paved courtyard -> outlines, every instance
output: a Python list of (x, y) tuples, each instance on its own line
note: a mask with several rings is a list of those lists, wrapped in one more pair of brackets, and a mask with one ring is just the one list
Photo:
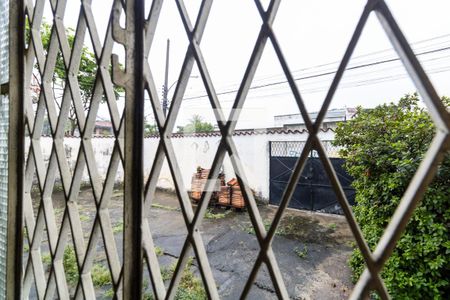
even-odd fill
[[(347, 261), (352, 250), (353, 239), (344, 217), (293, 210), (288, 210), (282, 221), (273, 242), (273, 248), (289, 294), (292, 299), (347, 299), (352, 287), (351, 274)], [(238, 212), (221, 208), (209, 209), (201, 227), (201, 232), (211, 267), (222, 299), (238, 299), (258, 253), (259, 248), (247, 211)], [(150, 211), (150, 224), (162, 269), (166, 269), (175, 264), (180, 252), (186, 236), (186, 231), (176, 196), (172, 193), (158, 191)], [(122, 221), (122, 193), (116, 190), (109, 206), (112, 223), (120, 259), (122, 260), (123, 225)], [(249, 295), (249, 299), (276, 299), (276, 295), (267, 270), (263, 264)], [(95, 216), (95, 209), (91, 192), (84, 189), (80, 194), (79, 205), (84, 233), (87, 239), (92, 229), (92, 223)], [(260, 211), (266, 226), (269, 226), (277, 208), (269, 206), (261, 206)], [(64, 205), (56, 192), (54, 205), (58, 221), (63, 217)], [(103, 244), (99, 243), (95, 260), (101, 264), (106, 265), (106, 259)], [(192, 261), (193, 276), (200, 278), (195, 257)], [(108, 284), (99, 289), (99, 297), (107, 297)], [(149, 286), (148, 277), (143, 285)]]

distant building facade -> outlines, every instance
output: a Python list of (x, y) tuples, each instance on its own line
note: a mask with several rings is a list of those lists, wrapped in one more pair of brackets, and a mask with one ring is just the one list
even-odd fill
[[(338, 123), (346, 121), (354, 116), (356, 112), (356, 108), (343, 108), (341, 109), (334, 109), (327, 111), (321, 127), (324, 130), (330, 129), (334, 130), (337, 126)], [(280, 128), (296, 130), (307, 130), (306, 126), (301, 114), (289, 114), (285, 115), (278, 115), (274, 117), (274, 124), (276, 128)], [(319, 112), (308, 113), (310, 118), (311, 118), (312, 122), (316, 121)]]
[(98, 119), (95, 123), (94, 131), (94, 135), (97, 136), (112, 136), (113, 134), (113, 130), (111, 121), (98, 121)]

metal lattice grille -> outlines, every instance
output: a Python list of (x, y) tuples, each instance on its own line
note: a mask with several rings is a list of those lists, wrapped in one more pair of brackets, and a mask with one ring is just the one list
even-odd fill
[[(297, 141), (275, 141), (270, 143), (270, 156), (272, 157), (276, 156), (281, 157), (299, 157), (303, 150), (305, 146), (305, 142)], [(326, 152), (329, 157), (339, 157), (339, 153), (340, 147), (334, 146), (332, 141), (327, 141), (323, 140), (322, 143)], [(309, 154), (312, 156), (316, 156), (318, 153), (313, 151)]]
[[(57, 297), (68, 300), (69, 294), (88, 299), (96, 298), (92, 278), (90, 274), (98, 243), (102, 240), (115, 292), (121, 297), (121, 262), (119, 258), (108, 209), (117, 169), (123, 160), (123, 147), (124, 126), (121, 126), (121, 118), (117, 105), (110, 74), (111, 54), (114, 42), (112, 36), (112, 22), (108, 26), (103, 43), (98, 33), (89, 1), (81, 1), (79, 17), (73, 44), (69, 45), (64, 24), (66, 1), (36, 1), (34, 6), (28, 1), (25, 10), (30, 25), (30, 37), (29, 46), (26, 52), (26, 86), (30, 86), (36, 68), (41, 81), (37, 104), (33, 106), (33, 102), (30, 89), (26, 89), (26, 130), (31, 139), (26, 165), (24, 189), (24, 218), (29, 248), (28, 258), (25, 263), (23, 294), (27, 298), (33, 285), (38, 299)], [(104, 183), (98, 172), (91, 139), (99, 105), (105, 98), (110, 110), (116, 141), (109, 165), (108, 175)], [(87, 116), (83, 108), (77, 74), (79, 70), (81, 53), (86, 35), (90, 38), (98, 67)], [(97, 210), (92, 228), (88, 233), (84, 232), (77, 203), (83, 173), (88, 171), (92, 190), (94, 205)], [(64, 141), (65, 126), (70, 108), (76, 111), (77, 129), (81, 134), (79, 155), (72, 173), (65, 156)], [(75, 291), (69, 291), (63, 264), (63, 255), (71, 242), (76, 255), (78, 272), (77, 285)], [(60, 107), (56, 107), (56, 103), (52, 89), (52, 75), (55, 71), (57, 55), (61, 55), (66, 76)], [(53, 140), (53, 146), (48, 162), (44, 163), (40, 142), (44, 118), (48, 118)], [(52, 193), (57, 177), (61, 184), (64, 194), (65, 207), (62, 219), (56, 221), (52, 198)], [(49, 5), (53, 15), (51, 36), (48, 49), (44, 49), (40, 32), (43, 20), (43, 13), (45, 5)], [(49, 275), (47, 277), (41, 252), (44, 241), (51, 256)], [(123, 9), (120, 1), (114, 1), (112, 11), (119, 15)], [(37, 183), (38, 194), (32, 196), (33, 182)], [(90, 237), (86, 242), (85, 233)]]
[(305, 145), (305, 142), (291, 141), (282, 141), (280, 142), (271, 142), (270, 145), (270, 155), (271, 157), (275, 156), (288, 157), (299, 157), (299, 156), (303, 149)]
[[(203, 1), (194, 24), (190, 19), (182, 0), (176, 1), (178, 11), (189, 40), (189, 44), (167, 119), (163, 114), (149, 63), (140, 61), (139, 48), (139, 36), (143, 36), (142, 55), (146, 58), (151, 48), (163, 0), (154, 0), (144, 25), (140, 23), (134, 7), (142, 7), (142, 0), (113, 1), (110, 20), (103, 43), (99, 35), (89, 0), (80, 0), (80, 12), (73, 45), (69, 43), (64, 26), (66, 0), (26, 1), (26, 15), (29, 22), (31, 39), (25, 57), (25, 86), (30, 86), (35, 68), (41, 81), (37, 104), (33, 104), (29, 89), (25, 89), (26, 129), (30, 142), (24, 180), (24, 219), (29, 247), (23, 278), (23, 294), (27, 298), (35, 285), (36, 298), (70, 297), (91, 299), (96, 297), (90, 272), (98, 243), (103, 242), (115, 296), (126, 299), (142, 292), (131, 289), (141, 284), (132, 282), (131, 272), (138, 279), (142, 278), (142, 262), (129, 254), (143, 252), (145, 266), (149, 272), (155, 298), (161, 299), (174, 297), (190, 252), (194, 251), (207, 295), (213, 299), (219, 298), (218, 293), (199, 228), (212, 195), (214, 180), (208, 180), (197, 210), (193, 212), (174, 151), (171, 135), (194, 64), (198, 67), (222, 136), (221, 141), (211, 167), (209, 179), (218, 177), (224, 157), (228, 154), (242, 190), (260, 249), (259, 253), (241, 295), (246, 298), (262, 265), (266, 264), (278, 298), (289, 298), (272, 246), (274, 235), (295, 189), (305, 163), (311, 150), (317, 151), (331, 182), (367, 266), (352, 293), (352, 299), (358, 299), (374, 288), (383, 299), (390, 298), (379, 274), (432, 178), (443, 155), (449, 148), (450, 115), (442, 105), (434, 89), (383, 0), (369, 0), (364, 10), (315, 122), (311, 120), (272, 27), (281, 1), (272, 0), (265, 11), (259, 0), (254, 1), (261, 17), (262, 25), (238, 91), (229, 118), (224, 115), (205, 61), (200, 45), (212, 5), (212, 0)], [(372, 12), (376, 15), (425, 101), (437, 127), (437, 133), (424, 160), (410, 184), (392, 220), (374, 252), (370, 250), (353, 215), (343, 190), (328, 157), (326, 148), (318, 136), (320, 127), (368, 18)], [(233, 139), (233, 133), (268, 39), (272, 43), (309, 133), (271, 226), (266, 231)], [(154, 247), (148, 219), (130, 216), (147, 216), (155, 191), (158, 178), (165, 158), (168, 163), (174, 182), (185, 224), (188, 233), (172, 279), (167, 289), (164, 285)], [(140, 210), (139, 200), (141, 191), (132, 189), (132, 175), (141, 181), (138, 168), (133, 169), (133, 149), (126, 141), (137, 142), (139, 128), (131, 122), (135, 100), (141, 102), (139, 86), (133, 79), (133, 74), (143, 70), (145, 92), (149, 95), (161, 138), (143, 196), (144, 214)], [(96, 164), (91, 138), (100, 103), (104, 98), (108, 106), (114, 130), (115, 144), (105, 182), (100, 177)], [(125, 234), (123, 263), (119, 258), (108, 209), (117, 170), (121, 164), (125, 169), (125, 200), (137, 195), (137, 199), (125, 203), (125, 233), (132, 233), (131, 237)], [(81, 51), (86, 35), (92, 43), (98, 68), (88, 114), (83, 111), (78, 78)], [(72, 105), (76, 113), (78, 130), (81, 134), (79, 155), (73, 172), (69, 169), (64, 150), (64, 127)], [(86, 170), (89, 175), (96, 213), (91, 231), (84, 232), (78, 207), (81, 179)], [(79, 273), (75, 290), (69, 290), (63, 264), (64, 250), (73, 243)], [(51, 84), (58, 52), (62, 57), (66, 78), (60, 108), (56, 106)], [(48, 118), (53, 139), (53, 148), (47, 164), (43, 158), (40, 139), (45, 118)], [(48, 49), (44, 49), (40, 33), (45, 5), (49, 5), (53, 15), (51, 36)], [(61, 181), (65, 200), (64, 214), (60, 220), (56, 219), (52, 199), (52, 191), (57, 179)], [(125, 88), (127, 103), (126, 113), (121, 114), (117, 107), (112, 76), (115, 84)], [(121, 69), (116, 55), (110, 60), (115, 41), (126, 48), (125, 70)], [(50, 251), (51, 258), (48, 275), (42, 259), (42, 249)], [(39, 201), (32, 201), (32, 185), (37, 185)], [(121, 13), (125, 13), (126, 27), (122, 28), (119, 23)]]

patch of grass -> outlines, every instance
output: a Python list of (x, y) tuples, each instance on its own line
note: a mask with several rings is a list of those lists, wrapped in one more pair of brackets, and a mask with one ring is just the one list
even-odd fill
[(86, 222), (90, 220), (90, 217), (87, 215), (80, 215), (80, 221), (82, 222)]
[(48, 265), (50, 265), (52, 260), (51, 255), (49, 253), (45, 253), (44, 255), (43, 253), (41, 257), (43, 264)]
[(153, 203), (152, 202), (151, 207), (165, 210), (174, 211), (178, 210), (178, 208), (170, 206), (164, 205), (157, 203)]
[(331, 223), (327, 226), (331, 229), (334, 230), (336, 230), (337, 226), (336, 223)]
[(143, 293), (142, 300), (154, 300), (154, 296), (151, 290), (148, 290), (150, 284), (148, 280), (144, 280), (143, 283)]
[(33, 185), (31, 188), (31, 194), (35, 195), (40, 193), (40, 190), (39, 185)]
[(114, 291), (113, 288), (110, 288), (104, 292), (104, 298), (111, 299), (112, 299), (114, 295)]
[(64, 251), (63, 260), (63, 264), (65, 272), (67, 282), (70, 284), (74, 284), (78, 281), (79, 275), (77, 262), (74, 247), (72, 246), (67, 246), (65, 250)]
[[(264, 227), (267, 232), (269, 230), (272, 223), (271, 220), (267, 219), (265, 220), (263, 220)], [(248, 227), (247, 227), (246, 231), (247, 233), (255, 235), (256, 234), (255, 231), (254, 227), (251, 225)]]
[(60, 192), (64, 191), (63, 187), (61, 183), (56, 183), (53, 188), (53, 192)]
[[(300, 240), (304, 242), (313, 242), (317, 243), (319, 241), (327, 243), (334, 242), (336, 241), (329, 235), (335, 231), (331, 228), (338, 225), (321, 225), (318, 221), (311, 218), (291, 215), (286, 215), (280, 222), (275, 232), (276, 236), (282, 236), (289, 239)], [(272, 221), (271, 219), (264, 219), (263, 222), (267, 232), (270, 228)], [(255, 234), (253, 227), (251, 225), (243, 230), (248, 233)]]
[(120, 223), (116, 223), (112, 228), (114, 234), (118, 233), (123, 232), (124, 227), (123, 226), (123, 222), (118, 222)]
[(156, 256), (163, 256), (164, 254), (164, 249), (158, 246), (157, 246), (154, 248)]
[(143, 282), (143, 284), (142, 285), (144, 290), (148, 289), (149, 285), (150, 285), (148, 280), (144, 279)]
[(210, 209), (208, 209), (205, 213), (205, 219), (220, 219), (224, 218), (228, 215), (231, 210), (229, 210), (224, 213), (215, 213)]
[(59, 215), (63, 213), (64, 209), (65, 208), (55, 208), (54, 211), (55, 215)]
[(276, 233), (281, 236), (288, 236), (295, 235), (297, 234), (297, 230), (296, 225), (297, 227), (296, 220), (293, 216), (286, 216), (284, 220), (281, 221), (277, 229), (277, 231)]
[(143, 300), (154, 300), (154, 296), (153, 294), (149, 292), (145, 292), (143, 295)]
[(162, 267), (161, 269), (161, 273), (162, 279), (163, 281), (167, 281), (171, 279), (175, 270), (176, 266), (176, 262), (167, 267)]
[(28, 244), (24, 244), (23, 249), (24, 252), (29, 252), (29, 245)]
[(298, 257), (304, 259), (306, 258), (308, 253), (308, 249), (306, 245), (302, 247), (304, 248), (302, 249), (298, 248), (300, 247), (295, 247), (293, 251), (295, 252)]
[[(70, 284), (76, 284), (79, 278), (79, 272), (75, 252), (73, 246), (67, 246), (64, 252), (63, 259), (63, 264), (65, 272), (67, 282)], [(94, 286), (101, 287), (112, 284), (112, 282), (109, 270), (104, 266), (100, 264), (94, 264), (91, 270), (91, 274)], [(44, 263), (46, 262), (50, 265), (51, 259), (49, 254), (41, 256)]]
[(101, 287), (112, 284), (112, 282), (109, 270), (104, 266), (100, 264), (94, 264), (91, 270), (91, 274), (94, 286), (99, 287)]
[[(191, 269), (193, 261), (193, 259), (191, 256), (186, 264), (185, 268), (183, 271), (178, 289), (175, 296), (175, 300), (194, 300), (207, 299), (206, 293), (204, 289), (202, 284), (201, 279), (196, 276)], [(176, 267), (177, 263), (175, 261), (172, 265), (167, 268), (162, 268), (162, 277), (164, 281), (170, 280), (172, 277)]]
[(348, 241), (344, 244), (347, 246), (352, 248), (356, 248), (357, 247), (356, 242), (352, 241)]

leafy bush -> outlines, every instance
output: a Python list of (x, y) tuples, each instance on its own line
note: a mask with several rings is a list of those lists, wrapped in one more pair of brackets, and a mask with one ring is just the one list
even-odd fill
[[(355, 179), (353, 185), (357, 192), (354, 212), (369, 245), (373, 251), (396, 208), (402, 196), (425, 154), (435, 133), (435, 129), (427, 111), (419, 106), (417, 94), (404, 96), (397, 104), (385, 104), (369, 110), (358, 108), (356, 117), (347, 122), (340, 124), (336, 130), (335, 145), (342, 146), (341, 155), (346, 158), (346, 169)], [(381, 274), (393, 299), (442, 299), (450, 296), (450, 242), (449, 235), (450, 213), (450, 155), (447, 154), (420, 205), (416, 210), (392, 255), (385, 265)], [(359, 277), (365, 267), (360, 251), (355, 249), (350, 261), (355, 280)], [(443, 98), (444, 104), (449, 108), (450, 98)]]

